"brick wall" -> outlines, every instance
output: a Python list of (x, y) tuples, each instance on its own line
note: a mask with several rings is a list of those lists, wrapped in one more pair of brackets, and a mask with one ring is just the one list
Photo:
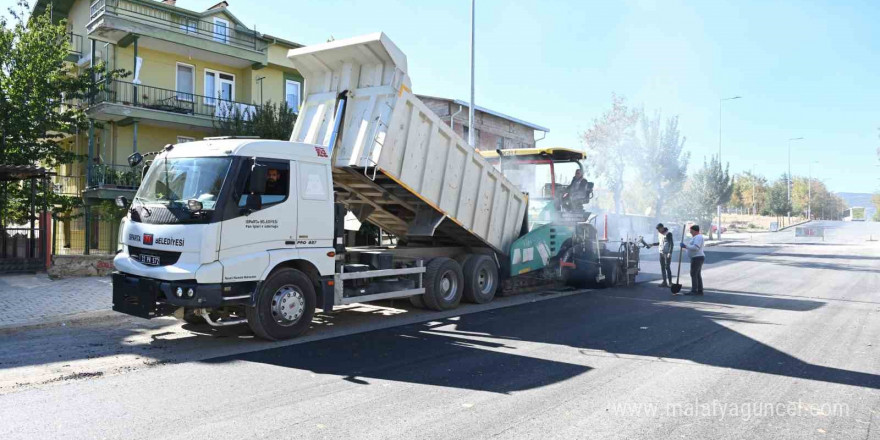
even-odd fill
[[(535, 130), (529, 127), (500, 117), (477, 110), (475, 114), (475, 125), (478, 134), (477, 145), (480, 150), (494, 150), (500, 146), (504, 149), (519, 148), (535, 148)], [(458, 111), (459, 105), (447, 100), (423, 96), (419, 96), (420, 100), (448, 124), (451, 116)], [(454, 127), (455, 132), (467, 140), (464, 130), (468, 123), (468, 107), (462, 106), (462, 111), (455, 116)]]

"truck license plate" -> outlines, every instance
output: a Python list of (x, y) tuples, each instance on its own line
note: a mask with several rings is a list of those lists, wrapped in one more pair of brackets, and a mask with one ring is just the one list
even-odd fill
[(139, 261), (144, 264), (149, 265), (157, 266), (160, 264), (160, 260), (158, 256), (148, 255), (143, 254), (139, 255)]

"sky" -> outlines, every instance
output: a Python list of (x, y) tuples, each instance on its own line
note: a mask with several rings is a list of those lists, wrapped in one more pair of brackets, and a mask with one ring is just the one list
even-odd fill
[[(871, 192), (880, 188), (880, 168), (877, 153), (880, 116), (880, 2), (855, 0), (845, 1), (697, 1), (476, 0), (476, 104), (549, 128), (550, 132), (538, 146), (581, 147), (579, 137), (610, 105), (613, 92), (624, 97), (630, 105), (679, 117), (679, 127), (692, 156), (690, 171), (719, 151), (734, 173), (751, 169), (772, 179), (787, 171), (789, 138), (805, 138), (791, 143), (791, 170), (795, 176), (812, 174), (837, 192)], [(230, 12), (259, 31), (308, 45), (380, 31), (385, 32), (407, 56), (414, 93), (469, 100), (470, 1), (466, 0), (259, 0), (229, 0)], [(178, 0), (177, 6), (202, 11), (219, 0)], [(14, 0), (0, 0), (0, 9), (5, 10)], [(733, 95), (743, 98), (722, 102)]]

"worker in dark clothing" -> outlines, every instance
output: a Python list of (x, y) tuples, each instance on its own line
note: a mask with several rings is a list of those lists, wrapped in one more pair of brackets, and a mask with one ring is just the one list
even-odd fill
[(266, 186), (265, 195), (285, 195), (285, 188), (284, 183), (281, 178), (281, 174), (279, 170), (275, 169), (268, 169), (266, 179)]
[(660, 251), (659, 255), (661, 267), (661, 272), (663, 279), (663, 281), (660, 287), (667, 288), (673, 283), (671, 272), (671, 262), (674, 243), (674, 237), (671, 231), (661, 223), (657, 223), (656, 229), (658, 232), (658, 241), (649, 245), (649, 246), (660, 246)]
[(562, 196), (563, 205), (569, 208), (570, 210), (578, 212), (583, 211), (583, 204), (589, 202), (591, 187), (591, 183), (584, 179), (582, 169), (577, 169), (570, 184)]

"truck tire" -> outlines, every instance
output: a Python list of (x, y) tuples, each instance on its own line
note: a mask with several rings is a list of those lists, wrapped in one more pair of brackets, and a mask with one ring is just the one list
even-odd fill
[(424, 280), (425, 292), (422, 296), (422, 301), (428, 309), (439, 311), (452, 309), (458, 306), (463, 294), (464, 282), (461, 267), (455, 260), (449, 258), (441, 257), (432, 260), (427, 264)]
[(497, 268), (493, 259), (486, 255), (471, 255), (466, 261), (463, 268), (464, 283), (463, 298), (465, 301), (478, 304), (482, 304), (490, 302), (494, 297), (499, 284), (499, 277)]
[(262, 284), (256, 299), (255, 307), (246, 307), (246, 315), (249, 326), (258, 337), (269, 340), (279, 340), (292, 338), (305, 332), (310, 326), (316, 306), (316, 296), (313, 283), (303, 272), (290, 268), (283, 268), (271, 274)]

